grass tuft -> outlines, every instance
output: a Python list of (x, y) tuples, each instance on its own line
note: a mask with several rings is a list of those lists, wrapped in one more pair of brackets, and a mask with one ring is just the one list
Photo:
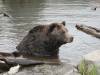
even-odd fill
[(78, 72), (82, 75), (98, 75), (97, 72), (97, 68), (95, 64), (91, 64), (87, 63), (87, 61), (86, 60), (82, 60), (78, 66), (78, 69), (77, 67)]

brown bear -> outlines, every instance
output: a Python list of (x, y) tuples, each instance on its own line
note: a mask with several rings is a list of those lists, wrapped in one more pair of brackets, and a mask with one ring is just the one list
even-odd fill
[(67, 29), (65, 27), (65, 23), (64, 21), (61, 23), (52, 23), (48, 25), (39, 25), (31, 29), (21, 42), (20, 42), (18, 46), (16, 47), (19, 53), (33, 56), (57, 56), (59, 52), (59, 47), (64, 44), (69, 43), (73, 41), (73, 37), (69, 34)]

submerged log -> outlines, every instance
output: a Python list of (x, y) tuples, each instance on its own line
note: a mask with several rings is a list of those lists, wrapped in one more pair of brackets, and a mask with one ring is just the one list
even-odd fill
[(77, 23), (76, 27), (77, 29), (91, 35), (97, 38), (100, 38), (100, 29), (94, 27), (83, 25), (78, 25)]

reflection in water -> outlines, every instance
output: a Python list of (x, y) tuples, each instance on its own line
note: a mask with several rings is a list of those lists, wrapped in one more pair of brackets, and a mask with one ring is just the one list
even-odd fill
[[(16, 23), (20, 23), (18, 22), (23, 23), (27, 22), (26, 23), (28, 22), (29, 24), (31, 21), (36, 20), (36, 17), (38, 17), (38, 12), (40, 12), (43, 8), (44, 5), (41, 3), (44, 3), (45, 0), (6, 0), (8, 1), (4, 1), (3, 3), (6, 7), (8, 11), (13, 18), (15, 20), (12, 20)], [(34, 18), (35, 16), (35, 19)]]
[[(1, 0), (2, 8), (1, 7), (2, 11), (0, 11), (5, 13), (6, 12), (10, 17), (11, 18), (3, 17), (3, 16), (2, 14), (0, 20), (1, 26), (0, 24), (1, 28), (1, 32), (0, 36), (2, 37), (0, 37), (1, 41), (0, 39), (1, 44), (0, 46), (0, 50), (5, 51), (9, 51), (7, 52), (11, 51), (16, 50), (15, 48), (17, 41), (18, 43), (18, 37), (20, 40), (20, 36), (21, 37), (26, 34), (23, 34), (32, 27), (34, 27), (30, 24), (31, 25), (27, 24), (33, 22), (31, 21), (36, 21), (38, 16), (38, 12), (42, 10), (43, 8), (43, 3), (41, 6), (42, 1), (44, 4), (44, 0), (40, 1), (42, 0), (37, 1), (39, 0), (22, 0), (24, 1), (20, 0), (3, 0), (3, 3)], [(19, 34), (20, 33), (22, 34)]]
[[(30, 29), (39, 23), (45, 23), (56, 22), (60, 22), (64, 20), (65, 20), (67, 25), (66, 26), (69, 30), (74, 36), (74, 42), (70, 44), (66, 44), (61, 47), (60, 50), (60, 54), (59, 54), (61, 59), (65, 61), (66, 61), (67, 57), (68, 58), (73, 61), (75, 61), (76, 58), (81, 58), (81, 56), (85, 54), (94, 50), (100, 49), (100, 40), (90, 36), (84, 33), (80, 32), (75, 29), (75, 24), (78, 23), (82, 23), (88, 25), (90, 25), (96, 27), (100, 27), (100, 23), (99, 25), (100, 19), (100, 7), (98, 7), (96, 11), (91, 10), (91, 7), (96, 6), (96, 5), (99, 0), (95, 1), (96, 0), (1, 0), (0, 3), (0, 12), (7, 12), (5, 13), (9, 14), (10, 18), (4, 16), (0, 14), (0, 50), (3, 51), (11, 51), (16, 50), (15, 48), (16, 46), (22, 39)], [(98, 2), (98, 6), (100, 5)]]

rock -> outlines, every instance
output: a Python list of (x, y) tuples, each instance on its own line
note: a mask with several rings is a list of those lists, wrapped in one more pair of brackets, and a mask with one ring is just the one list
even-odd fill
[(2, 14), (6, 17), (8, 17), (10, 16), (6, 13), (4, 13)]
[[(43, 64), (34, 66), (24, 67), (20, 70), (18, 71), (20, 72), (16, 72), (15, 74), (12, 75), (66, 75), (67, 73), (68, 72), (73, 69), (73, 66), (69, 64), (62, 64), (64, 63), (57, 65)], [(3, 75), (7, 75), (9, 73), (7, 72), (8, 73), (3, 73)], [(10, 75), (11, 75), (11, 74), (10, 73)]]
[(22, 66), (18, 65), (17, 66), (11, 67), (9, 71), (8, 72), (9, 75), (12, 75), (18, 72), (20, 67)]
[(90, 9), (96, 11), (97, 9), (97, 7), (93, 7)]
[[(55, 65), (43, 64), (45, 65), (38, 65), (34, 67), (30, 67), (26, 69), (25, 69), (22, 71), (16, 74), (17, 75), (23, 75), (21, 74), (28, 75), (26, 74), (30, 75), (63, 75), (72, 69), (72, 66), (67, 64)], [(31, 74), (29, 74), (29, 73), (30, 73)]]
[(83, 56), (85, 60), (92, 61), (92, 62), (96, 62), (100, 63), (100, 50), (97, 50), (92, 52), (88, 54), (87, 54), (84, 56)]
[[(92, 52), (88, 54), (87, 54), (84, 56), (83, 57), (82, 61), (80, 61), (80, 62), (77, 66), (77, 68), (78, 72), (83, 73), (83, 71), (85, 75), (88, 75), (86, 74), (91, 75), (91, 74), (96, 75), (100, 75), (100, 50), (97, 50)], [(88, 73), (89, 73), (90, 74), (88, 74)], [(94, 73), (95, 74), (93, 74), (93, 73)]]
[(1, 12), (0, 15), (4, 16), (5, 17), (11, 17), (8, 15), (9, 14), (5, 12)]

